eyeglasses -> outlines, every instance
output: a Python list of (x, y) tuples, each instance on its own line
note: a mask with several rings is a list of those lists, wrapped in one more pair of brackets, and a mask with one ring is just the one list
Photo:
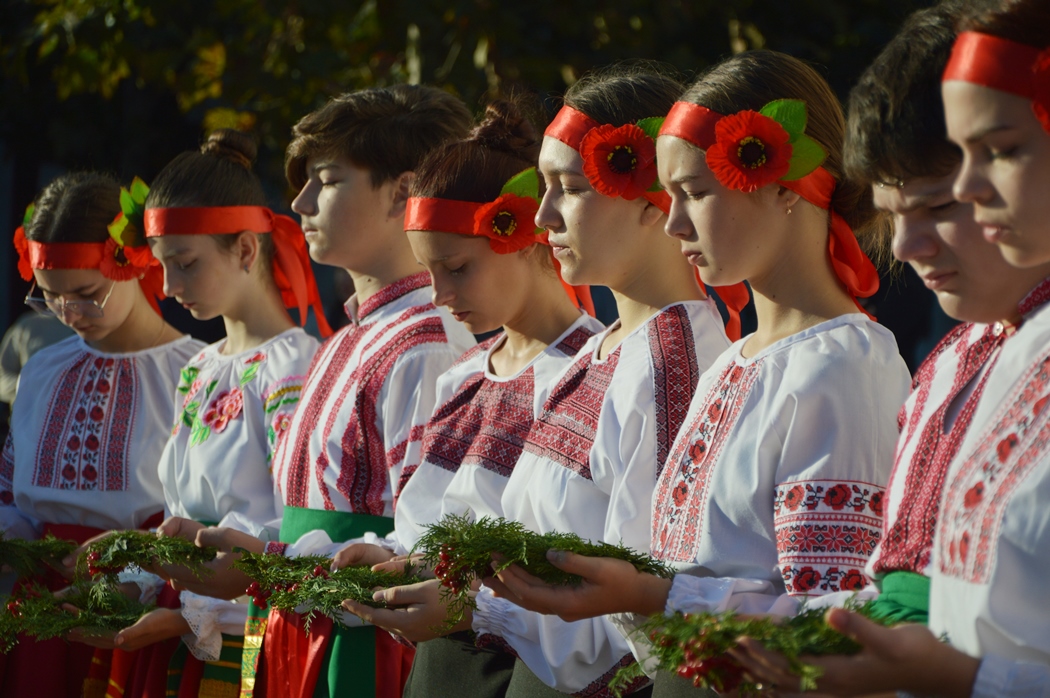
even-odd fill
[(100, 318), (104, 316), (104, 308), (112, 293), (116, 283), (114, 280), (102, 301), (90, 300), (66, 300), (60, 296), (52, 299), (31, 295), (36, 288), (35, 281), (24, 299), (25, 304), (42, 315), (52, 315), (63, 317), (70, 315), (75, 315), (83, 317)]

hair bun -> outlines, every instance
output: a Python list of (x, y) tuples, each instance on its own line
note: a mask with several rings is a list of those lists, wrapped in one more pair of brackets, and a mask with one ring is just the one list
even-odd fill
[(250, 172), (257, 155), (257, 147), (254, 140), (248, 135), (237, 130), (224, 128), (211, 132), (201, 148), (201, 152), (206, 155), (210, 155), (228, 160), (237, 164)]
[(505, 100), (498, 100), (488, 104), (480, 122), (470, 134), (469, 140), (489, 149), (515, 154), (520, 154), (538, 146), (539, 137), (535, 128), (516, 103)]

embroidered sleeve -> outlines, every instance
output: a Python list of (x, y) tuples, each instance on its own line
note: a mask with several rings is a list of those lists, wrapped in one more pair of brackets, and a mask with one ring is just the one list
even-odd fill
[(290, 428), (292, 416), (298, 403), (305, 380), (305, 376), (290, 376), (274, 382), (263, 397), (263, 403), (267, 434), (267, 464), (272, 468), (272, 460), (281, 436)]
[(880, 537), (884, 488), (868, 483), (844, 480), (799, 480), (780, 484), (775, 488), (774, 521), (780, 570), (788, 593), (795, 595), (816, 595), (840, 591), (860, 591), (868, 582), (863, 570)]
[(12, 435), (9, 431), (0, 460), (0, 533), (9, 538), (35, 539), (39, 537), (39, 523), (24, 515), (18, 508), (15, 503), (13, 488), (14, 469), (15, 465), (13, 439)]

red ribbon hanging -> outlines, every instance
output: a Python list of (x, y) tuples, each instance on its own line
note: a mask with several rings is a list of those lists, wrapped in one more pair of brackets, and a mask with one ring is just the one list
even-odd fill
[(269, 208), (254, 206), (232, 206), (228, 207), (184, 207), (147, 209), (144, 215), (145, 237), (157, 237), (165, 235), (213, 234), (233, 234), (245, 231), (271, 234), (274, 247), (273, 274), (285, 307), (298, 309), (301, 325), (305, 325), (308, 306), (313, 307), (316, 320), (322, 337), (328, 337), (332, 331), (324, 315), (319, 293), (310, 263), (308, 249), (300, 225), (288, 216), (273, 213)]

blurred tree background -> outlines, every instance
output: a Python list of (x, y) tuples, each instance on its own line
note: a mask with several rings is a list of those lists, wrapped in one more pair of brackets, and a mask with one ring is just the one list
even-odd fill
[[(913, 9), (931, 3), (918, 0), (534, 0), (516, 3), (488, 0), (82, 0), (7, 0), (0, 8), (0, 168), (0, 217), (12, 231), (26, 205), (49, 178), (66, 169), (91, 168), (113, 172), (127, 182), (136, 174), (148, 181), (177, 153), (197, 146), (208, 130), (228, 125), (253, 133), (260, 142), (259, 170), (279, 207), (289, 202), (280, 164), (292, 123), (333, 95), (357, 88), (405, 82), (436, 84), (460, 96), (473, 108), (507, 91), (534, 91), (551, 113), (558, 95), (584, 71), (621, 59), (648, 58), (666, 62), (689, 75), (734, 52), (762, 46), (786, 52), (816, 64), (843, 99), (856, 78)], [(25, 289), (14, 270), (13, 249), (0, 244), (0, 261), (8, 271), (0, 296), (0, 328), (19, 314)]]

